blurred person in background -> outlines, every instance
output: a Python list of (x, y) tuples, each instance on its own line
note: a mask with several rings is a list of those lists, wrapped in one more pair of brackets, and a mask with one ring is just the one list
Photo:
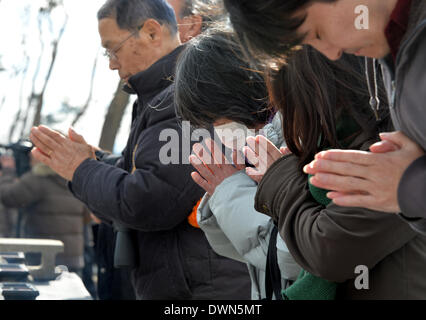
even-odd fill
[(222, 20), (224, 16), (223, 11), (223, 6), (219, 0), (166, 0), (173, 8), (175, 12), (181, 42), (184, 43), (195, 37), (205, 30), (213, 23)]
[[(12, 208), (6, 208), (0, 201), (0, 238), (16, 237), (17, 229), (16, 231), (17, 217), (18, 213), (16, 209)], [(7, 175), (13, 177), (15, 176), (15, 162), (12, 156), (8, 155), (2, 155), (0, 158), (0, 180), (2, 175)], [(5, 163), (5, 166), (3, 167), (2, 163)]]
[[(83, 230), (84, 216), (88, 212), (83, 203), (73, 197), (66, 184), (65, 180), (44, 164), (32, 158), (31, 163), (31, 170), (17, 179), (14, 173), (14, 164), (13, 158), (1, 158), (3, 170), (0, 179), (0, 201), (5, 208), (25, 208), (25, 214), (22, 233), (25, 238), (48, 239), (61, 240), (64, 244), (64, 253), (58, 254), (56, 258), (56, 265), (67, 265), (69, 272), (75, 272), (81, 276), (81, 272), (84, 266), (83, 251), (84, 247)], [(28, 255), (29, 264), (36, 264), (37, 259)]]

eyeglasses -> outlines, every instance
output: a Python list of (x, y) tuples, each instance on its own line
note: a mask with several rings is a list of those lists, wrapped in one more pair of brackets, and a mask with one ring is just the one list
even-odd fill
[(142, 29), (144, 24), (140, 25), (142, 26), (137, 27), (137, 31), (132, 32), (129, 36), (122, 41), (116, 46), (112, 49), (105, 49), (103, 55), (110, 60), (116, 60), (118, 59), (116, 54), (122, 47), (126, 41), (136, 34)]

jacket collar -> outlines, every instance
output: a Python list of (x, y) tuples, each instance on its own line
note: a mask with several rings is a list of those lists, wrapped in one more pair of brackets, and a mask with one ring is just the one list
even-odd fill
[(391, 53), (395, 61), (401, 42), (405, 35), (407, 31), (410, 15), (412, 0), (399, 0), (396, 5), (390, 17), (390, 20), (385, 30), (385, 34), (388, 43), (390, 47)]
[(413, 32), (426, 18), (426, 2), (423, 0), (412, 0), (412, 3), (411, 7), (409, 20), (407, 33)]
[(148, 102), (153, 97), (171, 84), (175, 73), (175, 68), (178, 56), (185, 46), (179, 46), (170, 53), (160, 59), (147, 69), (136, 74), (129, 78), (130, 87), (126, 86), (124, 90), (129, 93), (136, 93), (144, 102)]
[(412, 4), (411, 6), (409, 20), (406, 34), (405, 34), (403, 40), (402, 38), (400, 49), (404, 46), (402, 45), (405, 44), (413, 35), (416, 31), (420, 25), (426, 21), (426, 1), (422, 0), (412, 0)]

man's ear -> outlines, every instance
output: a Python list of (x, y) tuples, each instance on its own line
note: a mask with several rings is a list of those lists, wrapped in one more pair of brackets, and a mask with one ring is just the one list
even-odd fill
[(145, 36), (146, 38), (150, 43), (150, 44), (155, 46), (161, 44), (163, 36), (162, 27), (160, 23), (154, 19), (149, 19), (145, 21), (145, 22), (142, 29), (141, 28), (140, 34), (141, 36)]
[(199, 15), (191, 15), (184, 17), (182, 20), (183, 28), (182, 26), (181, 32), (183, 36), (183, 42), (189, 41), (191, 39), (195, 37), (201, 33), (203, 20), (201, 16)]

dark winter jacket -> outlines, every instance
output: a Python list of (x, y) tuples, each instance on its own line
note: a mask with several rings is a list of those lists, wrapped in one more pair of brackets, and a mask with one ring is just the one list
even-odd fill
[[(17, 227), (18, 213), (15, 208), (8, 208), (3, 205), (0, 200), (0, 238), (7, 237), (15, 237), (17, 234)], [(0, 186), (3, 181), (9, 181), (13, 180), (16, 176), (15, 169), (3, 168), (0, 171)], [(6, 177), (6, 179), (3, 178)]]
[(128, 268), (114, 268), (114, 252), (116, 236), (116, 233), (112, 225), (104, 223), (100, 223), (97, 227), (95, 251), (98, 270), (97, 292), (100, 300), (135, 300), (135, 295), (131, 279), (131, 270)]
[[(326, 206), (321, 205), (313, 198), (308, 186), (307, 176), (298, 167), (298, 158), (293, 155), (288, 155), (275, 162), (266, 173), (259, 185), (255, 201), (255, 209), (271, 216), (278, 224), (279, 231), (296, 262), (305, 270), (312, 274), (330, 281), (339, 283), (337, 294), (339, 299), (426, 299), (426, 275), (424, 271), (426, 263), (426, 237), (417, 233), (396, 215), (359, 208), (341, 207), (332, 203)], [(368, 290), (355, 287), (355, 279), (358, 275), (357, 266), (365, 266), (369, 269), (368, 280)], [(362, 138), (362, 134), (347, 148), (367, 150), (371, 143)]]
[(28, 172), (18, 179), (13, 179), (5, 180), (8, 178), (3, 176), (0, 188), (0, 199), (4, 206), (10, 208), (25, 208), (26, 214), (24, 218), (24, 237), (29, 238), (54, 239), (61, 240), (64, 244), (64, 253), (57, 255), (56, 263), (66, 266), (73, 269), (81, 269), (84, 265), (83, 255), (84, 245), (83, 231), (84, 219), (84, 215), (87, 210), (82, 202), (74, 198), (67, 188), (66, 180), (58, 175), (46, 166), (40, 163), (33, 166), (32, 170)]
[[(392, 119), (396, 129), (401, 131), (426, 150), (426, 22), (426, 0), (412, 0), (409, 24), (408, 29), (398, 52), (395, 65), (390, 55), (381, 61), (385, 83), (388, 94)], [(398, 200), (402, 213), (402, 217), (416, 230), (426, 235), (426, 154), (412, 163), (403, 175), (398, 188)]]
[[(113, 166), (89, 158), (77, 168), (72, 181), (72, 190), (77, 197), (85, 202), (94, 213), (105, 221), (112, 221), (134, 230), (134, 241), (138, 250), (139, 262), (132, 274), (138, 299), (250, 299), (250, 281), (245, 265), (217, 255), (210, 247), (202, 231), (189, 225), (187, 219), (197, 202), (203, 195), (204, 191), (192, 181), (190, 174), (193, 170), (187, 160), (190, 150), (189, 136), (182, 137), (182, 126), (176, 117), (173, 98), (174, 85), (172, 81), (177, 57), (183, 47), (179, 47), (146, 70), (135, 75), (128, 81), (139, 97), (134, 107), (132, 127), (126, 148), (121, 159)], [(174, 160), (171, 164), (165, 163), (167, 156)]]

